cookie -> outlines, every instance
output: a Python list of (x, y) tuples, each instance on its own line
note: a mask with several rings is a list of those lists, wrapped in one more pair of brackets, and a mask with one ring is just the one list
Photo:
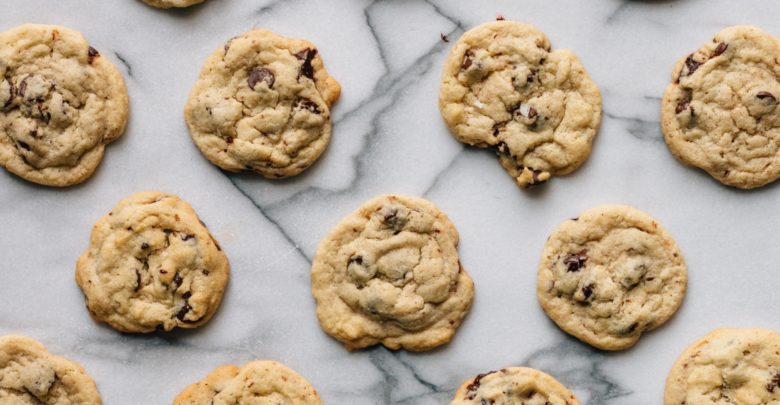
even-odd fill
[(79, 32), (61, 26), (25, 24), (0, 34), (0, 144), (0, 165), (9, 171), (29, 181), (44, 185), (62, 187), (80, 183), (90, 177), (102, 160), (106, 145), (122, 135), (128, 117), (128, 95), (122, 76), (108, 58), (89, 45)]
[(780, 109), (777, 104), (780, 93), (780, 43), (777, 38), (755, 27), (735, 26), (723, 30), (699, 50), (679, 60), (673, 71), (672, 82), (663, 94), (661, 121), (665, 140), (672, 154), (681, 162), (704, 170), (723, 184), (744, 189), (756, 188), (775, 181), (780, 175)]
[(497, 21), (480, 25), (466, 32), (453, 47), (444, 65), (439, 100), (439, 107), (443, 118), (452, 133), (459, 141), (473, 146), (494, 148), (503, 167), (523, 188), (545, 182), (553, 176), (568, 174), (580, 166), (588, 157), (601, 119), (601, 97), (598, 89), (575, 55), (567, 50), (551, 50), (547, 37), (535, 27), (518, 22)]
[(230, 365), (217, 368), (203, 380), (189, 386), (175, 398), (174, 405), (250, 404), (249, 403), (300, 405), (321, 405), (322, 401), (315, 390), (308, 381), (291, 369), (274, 361), (253, 361), (240, 368)]
[(413, 351), (425, 351), (450, 341), (473, 301), (473, 283), (460, 263), (457, 250), (458, 233), (446, 215), (430, 202), (420, 198), (392, 195), (382, 195), (365, 203), (356, 211), (345, 218), (320, 242), (312, 265), (311, 278), (312, 292), (317, 304), (317, 316), (325, 332), (342, 342), (349, 350), (380, 344), (392, 349), (402, 348)]
[(580, 403), (566, 387), (549, 375), (535, 369), (520, 367), (511, 367), (478, 375), (474, 379), (464, 382), (458, 390), (450, 405), (466, 405), (470, 404), (479, 405), (489, 404), (494, 405), (513, 405), (517, 404), (530, 405), (579, 405)]
[(181, 8), (186, 7), (197, 4), (201, 3), (205, 0), (142, 0), (147, 4), (156, 7), (165, 9), (170, 8)]
[(82, 367), (67, 359), (51, 354), (41, 343), (29, 338), (18, 336), (1, 336), (0, 341), (0, 404), (27, 405), (46, 404), (69, 405), (101, 405), (101, 399), (95, 383)]
[(105, 323), (122, 332), (151, 332), (157, 330), (169, 331), (175, 328), (195, 328), (207, 322), (218, 308), (229, 277), (229, 266), (226, 256), (189, 204), (175, 196), (159, 192), (140, 192), (120, 201), (115, 208), (94, 225), (88, 248), (77, 261), (76, 280), (85, 295), (87, 308), (94, 319)]
[(268, 178), (284, 178), (298, 174), (314, 163), (328, 145), (331, 135), (331, 123), (330, 108), (340, 95), (340, 86), (326, 71), (316, 47), (308, 41), (286, 38), (264, 30), (254, 30), (232, 39), (208, 58), (185, 108), (185, 118), (193, 141), (207, 159), (224, 170), (235, 172), (256, 172)]
[(657, 328), (668, 320), (676, 311), (682, 302), (687, 287), (687, 271), (681, 252), (672, 237), (649, 215), (631, 207), (616, 205), (607, 205), (589, 209), (578, 218), (563, 222), (547, 240), (539, 266), (537, 281), (537, 295), (544, 312), (564, 331), (593, 346), (605, 350), (621, 350), (633, 346), (644, 332)]
[(754, 405), (766, 405), (780, 403), (780, 334), (773, 331), (758, 329), (717, 329), (689, 347), (674, 364), (666, 381), (664, 404), (671, 405), (749, 404)]

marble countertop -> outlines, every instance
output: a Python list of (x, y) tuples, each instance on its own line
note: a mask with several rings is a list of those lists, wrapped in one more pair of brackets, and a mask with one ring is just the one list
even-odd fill
[[(125, 136), (110, 147), (96, 174), (82, 185), (66, 189), (39, 187), (0, 170), (0, 334), (19, 333), (41, 340), (52, 351), (80, 362), (94, 378), (107, 405), (168, 404), (183, 387), (200, 379), (218, 365), (276, 358), (310, 379), (327, 404), (446, 404), (462, 381), (482, 371), (517, 365), (536, 367), (555, 375), (587, 404), (660, 404), (667, 371), (685, 346), (720, 325), (780, 329), (779, 304), (780, 185), (747, 192), (724, 187), (700, 171), (681, 166), (668, 152), (658, 125), (659, 102), (676, 60), (706, 43), (721, 27), (753, 23), (779, 36), (780, 2), (765, 0), (590, 1), (576, 0), (212, 0), (187, 10), (161, 11), (134, 0), (16, 0), (0, 15), (0, 30), (28, 22), (59, 24), (79, 30), (124, 72), (131, 100), (131, 117)], [(425, 196), (447, 212), (461, 233), (460, 258), (476, 283), (474, 307), (449, 346), (419, 354), (375, 348), (350, 353), (320, 330), (309, 286), (310, 262), (319, 239), (345, 215), (372, 196), (388, 192)], [(450, 136), (438, 113), (437, 100), (442, 62), (454, 39), (469, 28), (499, 15), (534, 24), (547, 33), (554, 47), (574, 50), (599, 86), (605, 101), (603, 123), (589, 161), (573, 174), (528, 192), (518, 189), (490, 152), (464, 147)], [(208, 163), (190, 141), (183, 119), (183, 105), (207, 55), (231, 37), (255, 27), (268, 28), (284, 35), (309, 39), (317, 45), (331, 74), (341, 82), (344, 92), (334, 111), (334, 140), (318, 163), (298, 178), (272, 182), (256, 176), (227, 174)], [(197, 330), (148, 335), (125, 335), (91, 321), (74, 278), (75, 260), (86, 247), (93, 223), (125, 196), (148, 188), (172, 192), (190, 202), (223, 246), (232, 265), (231, 281), (221, 308), (209, 324)], [(542, 313), (535, 296), (536, 267), (546, 238), (559, 222), (601, 203), (628, 203), (652, 214), (675, 238), (688, 261), (689, 292), (678, 314), (665, 326), (644, 336), (634, 348), (616, 354), (596, 351), (563, 333)]]

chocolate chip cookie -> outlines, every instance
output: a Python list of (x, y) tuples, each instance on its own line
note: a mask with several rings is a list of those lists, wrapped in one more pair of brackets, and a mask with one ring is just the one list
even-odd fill
[(402, 348), (413, 351), (424, 351), (449, 342), (469, 309), (473, 298), (473, 282), (460, 264), (457, 251), (458, 234), (448, 217), (431, 203), (423, 199), (396, 195), (382, 195), (369, 201), (341, 221), (320, 243), (312, 266), (311, 279), (312, 291), (317, 304), (317, 313), (321, 326), (327, 333), (340, 341), (350, 350), (380, 343), (391, 349)]
[(0, 164), (9, 171), (29, 181), (44, 185), (62, 187), (84, 182), (94, 172), (103, 157), (105, 146), (122, 135), (128, 117), (128, 95), (122, 76), (108, 58), (89, 45), (79, 32), (60, 26), (26, 24), (0, 34)]
[(672, 154), (683, 163), (703, 169), (723, 184), (744, 189), (760, 187), (776, 180), (780, 175), (780, 110), (777, 105), (780, 94), (780, 43), (777, 38), (755, 27), (735, 26), (723, 30), (699, 50), (679, 60), (673, 71), (672, 79), (663, 96), (661, 120), (664, 137)]
[(520, 367), (512, 367), (477, 375), (473, 380), (467, 380), (459, 389), (450, 405), (483, 405), (487, 404), (496, 405), (579, 405), (580, 403), (566, 387), (549, 375), (538, 370)]
[(181, 8), (186, 7), (197, 4), (201, 3), (205, 0), (142, 0), (147, 4), (156, 7), (165, 9), (170, 8)]
[(494, 148), (503, 167), (524, 188), (545, 182), (553, 176), (568, 174), (580, 166), (588, 157), (601, 119), (601, 97), (598, 89), (574, 54), (567, 50), (552, 50), (545, 34), (530, 25), (508, 21), (497, 21), (480, 25), (466, 32), (453, 47), (445, 63), (439, 99), (439, 107), (445, 123), (459, 141), (473, 146)]
[(218, 308), (228, 280), (229, 268), (226, 256), (189, 204), (175, 196), (159, 192), (140, 192), (120, 201), (116, 207), (94, 225), (89, 247), (77, 261), (76, 282), (85, 294), (87, 308), (94, 319), (105, 323), (122, 332), (151, 332), (157, 330), (169, 331), (176, 327), (195, 328), (207, 322)]
[(101, 405), (101, 399), (95, 383), (82, 367), (67, 359), (51, 354), (41, 343), (29, 338), (18, 336), (1, 336), (0, 341), (0, 404), (27, 405), (46, 404), (69, 405)]
[(256, 172), (268, 178), (284, 178), (298, 174), (315, 162), (328, 145), (331, 135), (331, 123), (330, 108), (340, 95), (340, 86), (326, 71), (316, 47), (308, 41), (284, 38), (266, 30), (254, 30), (232, 39), (208, 58), (185, 108), (185, 117), (193, 141), (207, 159), (224, 170), (235, 172)]
[(621, 350), (633, 346), (644, 332), (657, 328), (664, 323), (676, 312), (684, 297), (687, 284), (687, 271), (681, 252), (672, 237), (649, 215), (631, 207), (616, 205), (606, 205), (587, 210), (580, 217), (563, 222), (547, 240), (539, 266), (537, 282), (537, 297), (544, 311), (564, 331), (593, 346), (605, 350)]
[(230, 365), (217, 368), (203, 380), (189, 386), (175, 398), (174, 405), (249, 404), (249, 403), (301, 405), (321, 405), (322, 401), (315, 390), (308, 381), (291, 369), (279, 363), (272, 361), (253, 361), (240, 368)]
[(686, 349), (673, 366), (666, 382), (664, 401), (664, 405), (683, 405), (738, 404), (767, 405), (780, 403), (780, 334), (773, 331), (757, 329), (719, 329), (710, 333)]

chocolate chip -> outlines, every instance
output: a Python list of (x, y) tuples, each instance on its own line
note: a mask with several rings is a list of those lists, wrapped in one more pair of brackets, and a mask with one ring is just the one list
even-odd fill
[(496, 20), (499, 21), (504, 21), (505, 19), (505, 17), (504, 16), (499, 14), (499, 15), (496, 16)]
[(184, 305), (177, 313), (175, 317), (181, 321), (185, 321), (185, 317), (187, 314), (192, 308), (189, 304), (186, 300)]
[(20, 147), (28, 151), (32, 150), (31, 149), (31, 147), (26, 143), (22, 141), (17, 141)]
[(312, 79), (314, 78), (314, 72), (312, 64), (312, 60), (317, 53), (316, 49), (308, 48), (295, 54), (295, 57), (303, 62), (299, 73), (298, 78), (302, 75)]
[(88, 48), (88, 63), (91, 64), (92, 64), (95, 58), (100, 56), (99, 52), (94, 48), (90, 46)]
[(540, 180), (540, 177), (543, 172), (542, 170), (533, 169), (532, 172), (532, 181), (528, 184), (532, 186), (542, 184), (548, 181), (548, 179)]
[(182, 234), (181, 236), (181, 240), (184, 241), (186, 241), (190, 239), (194, 238), (194, 235), (190, 234)]
[(183, 279), (179, 273), (177, 273), (174, 277), (173, 281), (176, 288), (177, 288), (182, 285)]
[(397, 210), (393, 210), (392, 212), (384, 215), (384, 222), (386, 223), (390, 223), (395, 222), (395, 221), (397, 218)]
[(150, 246), (147, 242), (143, 242), (141, 245), (141, 248), (144, 249), (148, 249)]
[(467, 399), (472, 400), (476, 397), (476, 390), (478, 390), (481, 384), (481, 380), (485, 377), (491, 374), (496, 373), (496, 371), (490, 371), (486, 373), (478, 374), (475, 378), (472, 383), (471, 383), (466, 387), (466, 391)]
[(584, 295), (586, 299), (590, 298), (592, 296), (595, 285), (594, 284), (590, 284), (582, 288), (583, 295)]
[(231, 144), (232, 144), (234, 140), (231, 136), (227, 136), (225, 139), (226, 143)]
[(464, 55), (464, 58), (462, 62), (461, 67), (462, 70), (466, 70), (472, 65), (474, 56), (473, 52), (471, 50), (467, 50)]
[(24, 97), (27, 87), (27, 80), (28, 80), (30, 76), (28, 74), (20, 83), (18, 89), (18, 93), (21, 98), (25, 98)]
[(359, 255), (355, 256), (352, 256), (348, 261), (348, 266), (353, 263), (358, 265), (362, 265), (363, 263), (363, 257)]
[(774, 103), (777, 101), (774, 95), (768, 92), (765, 91), (761, 91), (756, 94), (756, 97), (762, 100), (766, 100), (771, 102)]
[(266, 83), (269, 89), (273, 88), (273, 85), (275, 81), (275, 77), (274, 73), (270, 70), (266, 68), (260, 67), (256, 67), (251, 70), (248, 76), (247, 81), (250, 88), (254, 91), (256, 84), (262, 81)]
[(627, 335), (634, 333), (638, 326), (638, 324), (639, 323), (635, 322), (630, 325), (624, 330), (623, 329), (622, 334)]
[(162, 274), (166, 274), (168, 273), (167, 270), (161, 269), (158, 271)]
[(780, 388), (780, 372), (778, 372), (774, 374), (774, 375), (767, 384), (766, 388), (768, 392), (773, 393), (775, 389)]
[(568, 256), (564, 261), (567, 266), (567, 272), (577, 272), (584, 267), (587, 260), (587, 250), (582, 251)]
[(191, 296), (192, 295), (191, 291), (188, 291), (182, 294), (182, 297), (184, 300), (188, 300)]
[(686, 91), (683, 95), (683, 97), (679, 100), (677, 105), (675, 109), (677, 115), (684, 111), (687, 110), (692, 99), (692, 92), (690, 91)]
[(528, 113), (528, 118), (533, 118), (537, 116), (538, 114), (536, 109), (532, 107), (530, 107)]
[(718, 44), (711, 57), (713, 58), (718, 56), (722, 54), (727, 50), (728, 46), (728, 44), (722, 42)]
[(449, 41), (448, 36), (443, 33), (440, 33), (440, 37), (443, 42), (448, 43)]
[(141, 286), (141, 275), (139, 270), (137, 269), (135, 270), (136, 278), (136, 287), (134, 288), (134, 292), (138, 292), (140, 290)]
[(693, 74), (702, 64), (702, 63), (697, 61), (693, 59), (693, 54), (690, 54), (685, 61), (685, 66), (687, 67), (688, 71), (686, 75), (680, 75), (683, 76), (689, 76)]
[(312, 101), (308, 99), (303, 98), (299, 98), (296, 102), (295, 109), (304, 109), (309, 111), (315, 114), (320, 114), (321, 112), (317, 104)]
[(204, 270), (203, 268), (202, 273), (204, 276), (208, 276), (209, 275), (209, 271), (205, 269)]

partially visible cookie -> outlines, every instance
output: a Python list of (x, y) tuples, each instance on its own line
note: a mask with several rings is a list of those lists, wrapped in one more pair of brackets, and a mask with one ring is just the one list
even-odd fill
[(229, 268), (226, 256), (189, 204), (175, 196), (158, 192), (140, 192), (120, 201), (115, 208), (94, 225), (89, 246), (77, 261), (76, 280), (85, 295), (87, 307), (93, 318), (124, 332), (151, 332), (157, 330), (169, 331), (175, 328), (195, 328), (207, 322), (218, 308), (228, 280)]
[(224, 170), (256, 172), (268, 178), (282, 178), (297, 175), (315, 162), (328, 145), (331, 135), (331, 123), (330, 108), (340, 95), (340, 86), (326, 71), (316, 47), (309, 41), (285, 38), (268, 31), (256, 29), (234, 38), (214, 52), (207, 60), (185, 108), (185, 117), (193, 141), (207, 159)]
[(103, 158), (105, 145), (122, 136), (128, 115), (128, 95), (122, 76), (114, 65), (89, 44), (79, 32), (61, 26), (25, 24), (0, 34), (0, 166), (29, 181), (44, 185), (63, 187), (79, 183), (89, 178)]
[(606, 205), (587, 210), (580, 217), (563, 222), (548, 239), (539, 265), (537, 283), (537, 297), (544, 311), (564, 331), (593, 346), (605, 350), (620, 350), (633, 346), (644, 332), (654, 329), (666, 322), (676, 311), (682, 302), (687, 287), (687, 271), (681, 252), (672, 238), (650, 215), (628, 206)]
[(156, 7), (165, 9), (174, 7), (179, 8), (187, 7), (193, 5), (198, 4), (203, 2), (205, 0), (142, 0), (147, 4)]
[(686, 349), (673, 366), (666, 381), (664, 405), (690, 405), (733, 404), (767, 405), (780, 403), (780, 333), (759, 329), (719, 329), (710, 333)]
[(568, 174), (580, 166), (589, 155), (601, 119), (601, 97), (597, 87), (575, 55), (567, 50), (552, 50), (545, 34), (530, 25), (509, 21), (497, 21), (480, 25), (466, 32), (453, 47), (444, 65), (439, 100), (439, 106), (443, 119), (458, 141), (474, 146), (495, 148), (502, 166), (523, 188), (545, 182), (553, 176)]
[(217, 368), (203, 380), (189, 386), (175, 398), (173, 405), (254, 404), (321, 405), (322, 401), (315, 390), (306, 379), (291, 369), (279, 363), (272, 361), (253, 361), (240, 368), (230, 365)]
[(486, 404), (497, 405), (580, 405), (580, 403), (566, 387), (549, 375), (535, 369), (520, 367), (512, 367), (477, 375), (473, 380), (468, 380), (461, 385), (450, 405), (482, 405)]
[(317, 315), (323, 329), (350, 349), (361, 348), (380, 343), (389, 348), (423, 351), (449, 342), (469, 309), (473, 299), (473, 282), (460, 264), (457, 251), (458, 233), (446, 215), (425, 199), (395, 195), (382, 195), (363, 204), (359, 209), (342, 220), (320, 243), (312, 265), (311, 280), (312, 291), (317, 304)]
[(101, 405), (101, 399), (95, 383), (82, 367), (72, 361), (49, 353), (43, 345), (32, 339), (19, 336), (0, 336), (0, 404), (27, 405), (47, 404), (66, 405)]
[(747, 26), (735, 26), (724, 29), (699, 50), (679, 60), (673, 70), (672, 79), (663, 96), (661, 121), (665, 139), (672, 154), (683, 163), (703, 169), (723, 184), (745, 189), (756, 188), (774, 181), (780, 176), (780, 109), (777, 102), (780, 96), (780, 43), (777, 38), (755, 27)]

